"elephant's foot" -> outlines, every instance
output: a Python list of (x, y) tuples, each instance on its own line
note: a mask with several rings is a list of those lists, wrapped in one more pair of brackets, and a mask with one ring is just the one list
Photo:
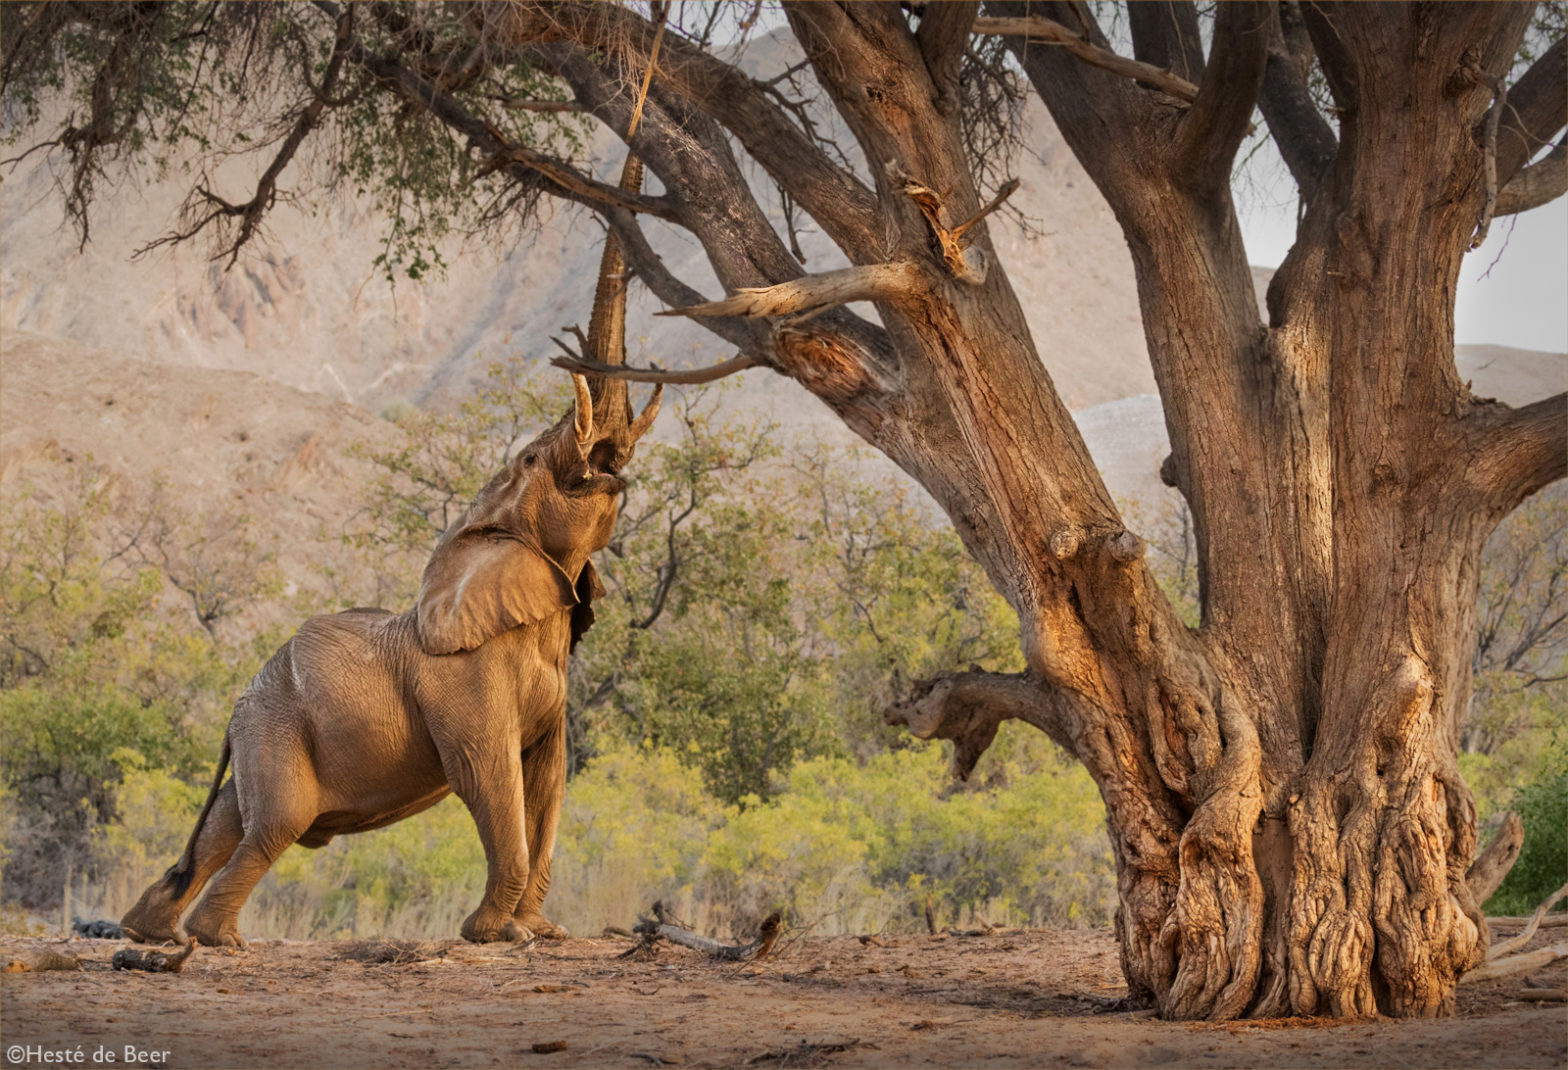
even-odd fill
[(120, 924), (126, 936), (135, 942), (148, 943), (183, 942), (186, 935), (179, 925), (179, 906), (169, 892), (164, 882), (160, 881), (146, 890), (137, 902), (122, 918)]
[(542, 913), (534, 912), (521, 913), (517, 918), (518, 924), (529, 930), (536, 936), (542, 939), (553, 940), (563, 940), (569, 938), (569, 933), (567, 929), (547, 919)]
[(247, 949), (247, 943), (238, 931), (233, 918), (222, 919), (204, 917), (199, 910), (187, 922), (186, 929), (201, 945), (212, 947), (230, 947), (240, 949)]
[(466, 940), (477, 943), (504, 941), (517, 942), (531, 940), (535, 934), (508, 914), (482, 905), (466, 918), (461, 928), (461, 935)]

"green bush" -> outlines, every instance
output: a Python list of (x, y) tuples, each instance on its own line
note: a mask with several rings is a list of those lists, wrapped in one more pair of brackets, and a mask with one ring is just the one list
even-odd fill
[[(1559, 739), (1550, 750), (1541, 770), (1534, 779), (1519, 789), (1513, 797), (1512, 808), (1519, 813), (1524, 829), (1524, 841), (1519, 859), (1500, 888), (1484, 905), (1488, 913), (1502, 915), (1529, 913), (1568, 879), (1568, 748)], [(1568, 909), (1568, 905), (1558, 904), (1557, 911)]]

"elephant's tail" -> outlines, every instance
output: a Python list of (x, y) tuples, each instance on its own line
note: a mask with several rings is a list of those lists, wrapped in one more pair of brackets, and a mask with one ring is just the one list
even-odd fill
[(214, 805), (225, 777), (231, 757), (231, 744), (226, 732), (216, 773), (208, 796), (198, 818), (185, 850), (179, 860), (165, 875), (165, 880), (171, 882), (174, 896), (183, 896), (193, 879), (196, 847), (202, 829)]

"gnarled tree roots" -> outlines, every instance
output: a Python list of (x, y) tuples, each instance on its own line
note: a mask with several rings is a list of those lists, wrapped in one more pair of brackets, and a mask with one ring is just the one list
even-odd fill
[(1430, 767), (1432, 749), (1394, 745), (1431, 719), (1432, 691), (1424, 676), (1410, 668), (1384, 682), (1382, 740), (1363, 740), (1334, 773), (1301, 776), (1301, 788), (1278, 813), (1265, 813), (1256, 737), (1249, 721), (1232, 709), (1182, 716), (1177, 702), (1169, 724), (1217, 723), (1221, 740), (1207, 755), (1194, 735), (1154, 725), (1158, 742), (1027, 673), (1005, 674), (970, 670), (919, 681), (882, 716), (920, 738), (953, 741), (952, 775), (966, 782), (1005, 719), (1031, 722), (1085, 761), (1102, 789), (1118, 868), (1121, 903), (1115, 927), (1131, 994), (1171, 1019), (1390, 1014), (1415, 1017), (1452, 1013), (1456, 981), (1486, 960), (1488, 936), (1477, 904), (1494, 891), (1517, 855), (1522, 832), (1516, 816), (1510, 814), (1491, 847), (1474, 863), (1474, 806), (1454, 768)]

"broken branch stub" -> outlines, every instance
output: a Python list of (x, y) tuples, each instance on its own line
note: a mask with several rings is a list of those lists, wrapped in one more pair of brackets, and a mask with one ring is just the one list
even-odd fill
[(1504, 881), (1519, 857), (1523, 844), (1524, 832), (1521, 820), (1516, 812), (1510, 811), (1504, 818), (1491, 843), (1474, 861), (1467, 872), (1466, 883), (1477, 904), (1483, 903), (1492, 896)]
[(895, 165), (889, 168), (891, 178), (913, 202), (925, 217), (938, 251), (949, 273), (961, 282), (977, 286), (982, 285), (987, 277), (988, 263), (983, 250), (964, 241), (965, 233), (986, 216), (995, 211), (1020, 186), (1016, 177), (1003, 184), (995, 197), (982, 209), (958, 226), (952, 225), (945, 201), (951, 190), (938, 192), (904, 174)]

